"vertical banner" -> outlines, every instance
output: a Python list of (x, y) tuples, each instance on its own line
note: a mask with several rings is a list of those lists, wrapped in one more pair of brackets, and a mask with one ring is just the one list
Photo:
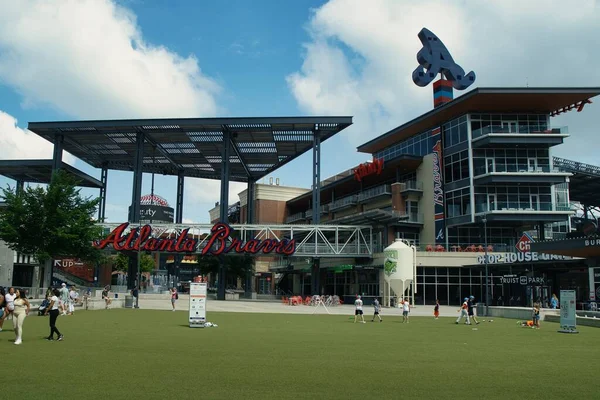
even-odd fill
[(560, 330), (557, 332), (566, 333), (578, 333), (576, 329), (576, 292), (573, 290), (560, 290)]
[(434, 156), (433, 161), (433, 182), (434, 188), (433, 192), (434, 202), (435, 226), (435, 243), (438, 244), (445, 245), (446, 241), (445, 234), (445, 210), (444, 201), (443, 178), (443, 158), (442, 141), (441, 128), (439, 127), (432, 130), (432, 139), (433, 144), (432, 151)]
[(205, 282), (200, 283), (196, 282), (190, 282), (189, 309), (189, 326), (192, 328), (198, 327), (203, 328), (206, 321), (206, 312), (207, 290), (207, 283)]

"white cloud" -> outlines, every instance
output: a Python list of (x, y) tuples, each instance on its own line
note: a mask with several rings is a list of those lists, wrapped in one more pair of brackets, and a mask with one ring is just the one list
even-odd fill
[[(600, 86), (600, 69), (592, 67), (600, 63), (600, 54), (594, 51), (600, 31), (600, 9), (593, 0), (581, 0), (575, 8), (570, 3), (557, 0), (510, 0), (493, 2), (467, 1), (455, 2), (426, 0), (416, 4), (407, 1), (383, 0), (365, 2), (360, 0), (332, 0), (314, 11), (307, 28), (312, 40), (304, 45), (304, 61), (300, 69), (287, 77), (288, 85), (302, 111), (312, 114), (353, 115), (355, 124), (344, 133), (354, 145), (360, 144), (431, 109), (433, 105), (431, 85), (426, 88), (417, 87), (412, 81), (412, 71), (417, 67), (416, 54), (422, 47), (417, 35), (424, 26), (437, 34), (449, 49), (455, 60), (467, 71), (474, 70), (477, 76), (476, 86), (587, 86)], [(577, 137), (592, 138), (596, 133), (596, 124), (592, 123), (593, 110), (600, 110), (596, 103), (582, 113), (571, 117), (570, 125), (577, 128)], [(455, 90), (455, 97), (463, 93)]]
[(133, 13), (109, 0), (57, 1), (29, 0), (0, 0), (0, 80), (20, 93), (24, 97), (23, 104), (29, 106), (48, 106), (70, 116), (82, 119), (213, 116), (219, 111), (214, 97), (219, 91), (219, 84), (203, 74), (194, 56), (182, 57), (164, 47), (150, 44), (144, 41)]
[[(216, 202), (220, 201), (220, 194), (221, 182), (217, 180), (213, 180), (190, 178), (186, 178), (185, 185), (186, 201), (196, 203), (209, 204), (213, 206)], [(240, 200), (238, 194), (247, 188), (247, 184), (239, 182), (230, 182), (229, 187), (229, 206)]]
[[(0, 110), (0, 159), (51, 159), (53, 155), (53, 146), (50, 142), (27, 130), (19, 128), (16, 119), (10, 115)], [(76, 158), (64, 151), (63, 156), (63, 161), (72, 164)]]

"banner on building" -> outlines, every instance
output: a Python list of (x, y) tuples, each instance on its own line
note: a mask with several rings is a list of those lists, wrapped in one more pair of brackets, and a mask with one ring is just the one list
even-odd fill
[(190, 282), (189, 307), (189, 325), (191, 328), (204, 327), (206, 322), (206, 313), (207, 291), (207, 282)]
[(435, 243), (444, 245), (446, 243), (445, 232), (445, 211), (443, 181), (443, 156), (442, 141), (441, 128), (440, 127), (432, 129), (433, 143), (432, 151), (433, 153), (433, 182), (434, 188), (433, 192), (434, 202), (435, 226)]
[(560, 330), (557, 332), (566, 333), (578, 333), (576, 326), (576, 292), (573, 290), (560, 290)]

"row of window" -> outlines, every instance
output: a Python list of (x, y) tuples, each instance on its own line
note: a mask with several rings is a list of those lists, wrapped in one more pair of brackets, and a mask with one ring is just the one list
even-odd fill
[(413, 136), (403, 141), (393, 145), (385, 149), (374, 154), (374, 157), (378, 159), (390, 160), (403, 154), (406, 154), (420, 156), (424, 156), (433, 152), (433, 148), (437, 140), (439, 140), (437, 136), (432, 136), (431, 131), (427, 131)]
[(469, 164), (468, 151), (467, 150), (448, 156), (444, 158), (444, 182), (447, 183), (454, 182), (463, 179), (469, 178), (470, 175), (469, 170)]
[(442, 126), (442, 130), (444, 139), (444, 148), (448, 148), (468, 141), (468, 132), (467, 117), (463, 116), (450, 121)]

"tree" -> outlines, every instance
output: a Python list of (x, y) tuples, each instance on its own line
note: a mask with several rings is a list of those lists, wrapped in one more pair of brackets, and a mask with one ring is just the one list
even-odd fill
[(20, 253), (35, 256), (39, 263), (62, 257), (75, 257), (85, 261), (97, 262), (102, 259), (101, 252), (92, 246), (92, 242), (101, 236), (101, 228), (97, 226), (94, 217), (100, 199), (84, 198), (77, 187), (78, 182), (64, 171), (60, 170), (53, 175), (50, 185), (45, 186), (29, 187), (22, 190), (9, 187), (3, 189), (1, 198), (6, 204), (0, 210), (0, 239), (7, 243), (8, 247)]
[[(154, 271), (155, 267), (155, 262), (154, 258), (150, 255), (144, 252), (140, 253), (140, 272), (150, 272)], [(129, 258), (125, 253), (120, 253), (114, 257), (114, 261), (113, 268), (115, 270), (124, 272), (128, 271)]]

